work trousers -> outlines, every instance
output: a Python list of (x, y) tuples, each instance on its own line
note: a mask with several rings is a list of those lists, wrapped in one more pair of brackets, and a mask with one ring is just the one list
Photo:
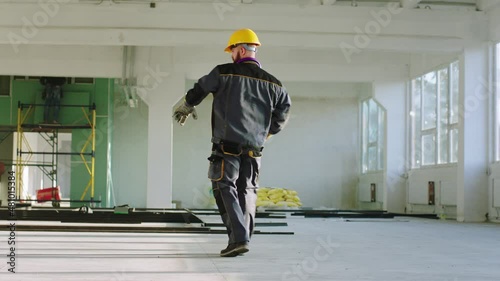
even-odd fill
[(228, 153), (223, 151), (223, 149), (214, 149), (210, 158), (210, 165), (208, 175), (212, 182), (213, 193), (223, 222), (227, 230), (229, 240), (228, 244), (244, 242), (248, 242), (254, 230), (259, 170), (261, 161), (259, 152), (258, 157), (251, 151), (243, 149), (238, 153)]

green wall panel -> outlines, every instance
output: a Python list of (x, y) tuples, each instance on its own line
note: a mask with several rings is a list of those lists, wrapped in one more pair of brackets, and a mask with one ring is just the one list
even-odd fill
[[(97, 106), (97, 104), (99, 105), (96, 109), (97, 114), (98, 116), (103, 115), (108, 115), (108, 99), (109, 101), (108, 95), (104, 95), (100, 93), (109, 93), (107, 92), (111, 90), (110, 84), (112, 85), (113, 83), (109, 83), (109, 79), (96, 79), (95, 82), (95, 94), (93, 97)], [(113, 96), (112, 93), (111, 91), (111, 96)]]
[(10, 117), (11, 111), (10, 106), (11, 98), (9, 97), (0, 97), (0, 125), (10, 125)]
[[(104, 207), (107, 197), (108, 135), (112, 130), (108, 130), (109, 117), (109, 103), (113, 95), (113, 79), (96, 78), (94, 84), (67, 84), (63, 86), (64, 95), (61, 101), (61, 105), (90, 105), (95, 102), (97, 115), (96, 130), (95, 173), (95, 200), (101, 199)], [(18, 101), (27, 104), (43, 104), (44, 102), (41, 97), (43, 87), (38, 80), (14, 80), (12, 84), (12, 97), (0, 97), (0, 125), (17, 125)], [(70, 199), (79, 200), (90, 178), (80, 156), (71, 156), (71, 184)], [(59, 118), (60, 123), (64, 125), (75, 124), (87, 124), (82, 108), (61, 107)], [(82, 147), (90, 133), (90, 130), (82, 129), (73, 129), (72, 134), (72, 152), (80, 152)], [(35, 107), (25, 123), (36, 124), (43, 122), (43, 106)], [(83, 205), (80, 203), (71, 203), (72, 208)], [(85, 199), (90, 200), (90, 190)], [(91, 149), (90, 143), (87, 152)], [(87, 158), (90, 166), (90, 157)]]

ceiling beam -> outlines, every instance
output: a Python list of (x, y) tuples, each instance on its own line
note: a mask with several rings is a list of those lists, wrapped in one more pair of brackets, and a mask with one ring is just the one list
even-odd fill
[[(123, 46), (127, 45), (140, 46), (198, 46), (202, 44), (206, 46), (223, 46), (227, 39), (229, 33), (225, 31), (179, 30), (164, 29), (160, 30), (128, 29), (103, 29), (81, 28), (76, 31), (72, 29), (58, 28), (46, 28), (42, 30), (33, 37), (28, 39), (21, 36), (22, 29), (0, 28), (0, 44), (10, 45), (13, 52), (17, 54), (19, 47), (27, 45), (79, 45), (102, 46)], [(468, 40), (451, 37), (446, 38), (434, 37), (397, 37), (380, 35), (368, 41), (360, 42), (366, 45), (358, 45), (361, 36), (348, 34), (326, 34), (301, 32), (287, 33), (263, 32), (259, 32), (259, 37), (264, 46), (297, 48), (306, 49), (340, 49), (344, 51), (347, 57), (354, 57), (367, 50), (378, 50), (416, 52), (426, 52), (439, 51), (454, 52), (459, 50)]]
[[(10, 44), (14, 50), (23, 45), (45, 45), (168, 46), (223, 45), (235, 27), (250, 27), (258, 33), (264, 46), (277, 46), (297, 48), (333, 48), (351, 51), (357, 54), (365, 50), (390, 50), (422, 51), (457, 50), (465, 41), (476, 40), (487, 40), (488, 15), (476, 12), (424, 11), (413, 9), (401, 9), (398, 2), (386, 7), (351, 7), (314, 5), (310, 6), (274, 5), (245, 4), (220, 6), (211, 4), (164, 3), (164, 5), (155, 9), (134, 7), (129, 5), (118, 5), (111, 7), (102, 7), (86, 5), (69, 5), (51, 6), (20, 4), (0, 4), (0, 44)], [(92, 21), (88, 20), (88, 15), (92, 15)]]
[(500, 3), (498, 0), (477, 0), (477, 10), (480, 11), (486, 11), (496, 6)]
[(336, 4), (334, 3), (338, 0), (321, 0), (321, 5), (331, 5)]
[[(100, 30), (116, 29), (127, 30), (140, 29), (149, 31), (156, 30), (195, 30), (232, 32), (236, 27), (248, 26), (257, 31), (263, 31), (285, 33), (303, 32), (317, 34), (356, 34), (367, 29), (380, 35), (412, 37), (452, 37), (457, 38), (476, 37), (477, 33), (456, 28), (488, 21), (486, 16), (475, 12), (456, 13), (444, 11), (426, 12), (400, 9), (398, 4), (380, 8), (366, 7), (344, 7), (335, 5), (327, 8), (321, 6), (265, 5), (254, 4), (250, 5), (221, 6), (210, 4), (201, 4), (171, 3), (155, 9), (142, 8), (126, 5), (116, 5), (116, 7), (102, 7), (86, 5), (63, 5), (51, 7), (43, 7), (43, 5), (20, 5), (14, 4), (6, 5), (0, 4), (0, 28), (24, 28), (28, 40), (35, 33), (40, 33), (47, 28), (73, 29), (75, 33), (84, 28)], [(91, 22), (88, 15), (92, 15)]]
[(411, 9), (416, 8), (421, 0), (401, 0), (401, 6), (402, 8)]

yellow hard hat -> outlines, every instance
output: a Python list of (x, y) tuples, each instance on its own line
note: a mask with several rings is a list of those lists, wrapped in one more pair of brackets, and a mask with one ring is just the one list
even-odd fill
[(228, 44), (224, 51), (227, 52), (231, 52), (231, 47), (238, 44), (244, 44), (242, 43), (257, 45), (255, 46), (260, 46), (261, 44), (255, 32), (250, 29), (242, 29), (235, 31), (231, 36), (228, 42)]

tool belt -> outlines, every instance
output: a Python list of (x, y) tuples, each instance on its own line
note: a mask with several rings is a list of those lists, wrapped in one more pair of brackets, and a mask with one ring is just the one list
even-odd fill
[(257, 147), (245, 145), (243, 145), (231, 142), (225, 141), (221, 141), (218, 143), (213, 143), (212, 150), (212, 151), (216, 151), (227, 155), (238, 156), (245, 156), (247, 155), (254, 158), (261, 157), (262, 153), (263, 147)]

